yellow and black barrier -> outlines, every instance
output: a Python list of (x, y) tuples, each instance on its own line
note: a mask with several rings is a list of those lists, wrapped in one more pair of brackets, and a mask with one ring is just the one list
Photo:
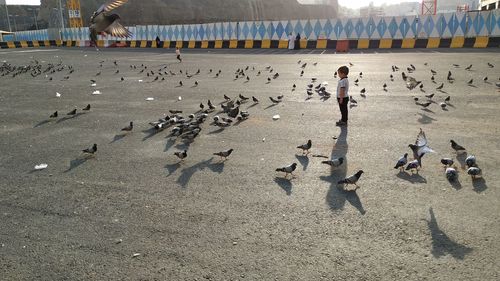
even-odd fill
[[(417, 39), (413, 38), (405, 39), (368, 39), (346, 40), (329, 40), (325, 39), (311, 40), (302, 39), (299, 44), (301, 49), (335, 49), (338, 51), (346, 51), (354, 49), (401, 49), (424, 48), (475, 48), (500, 47), (500, 37), (479, 36), (468, 38), (464, 37), (442, 38), (435, 38)], [(258, 49), (277, 48), (284, 49), (288, 48), (288, 40), (233, 40), (187, 41), (162, 41), (158, 42), (151, 40), (115, 41), (123, 46), (133, 48), (169, 48), (173, 49), (177, 47), (188, 49)], [(16, 41), (0, 42), (0, 49), (15, 48), (46, 47), (72, 47), (89, 46), (88, 42), (71, 40), (66, 41), (58, 40), (50, 40), (38, 41)], [(107, 46), (104, 41), (100, 40), (97, 42), (99, 47), (103, 47)]]

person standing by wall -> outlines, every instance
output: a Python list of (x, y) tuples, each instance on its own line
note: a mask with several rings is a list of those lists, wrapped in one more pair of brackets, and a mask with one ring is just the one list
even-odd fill
[(288, 49), (291, 50), (295, 49), (295, 44), (294, 37), (291, 32), (288, 37)]
[(179, 62), (182, 62), (181, 54), (180, 49), (178, 46), (176, 49), (176, 56), (178, 61), (179, 59)]
[(298, 33), (295, 39), (295, 48), (296, 50), (300, 49), (300, 40), (301, 38), (300, 33)]

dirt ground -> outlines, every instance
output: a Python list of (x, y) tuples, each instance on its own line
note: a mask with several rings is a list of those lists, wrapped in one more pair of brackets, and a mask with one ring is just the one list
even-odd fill
[[(43, 49), (45, 50), (0, 50), (0, 61), (22, 66), (37, 58), (43, 65), (60, 62), (75, 67), (71, 75), (67, 69), (48, 76), (0, 76), (0, 280), (500, 280), (499, 188), (500, 140), (500, 93), (495, 85), (500, 77), (499, 50), (410, 50), (340, 54), (307, 49), (290, 53), (286, 50), (200, 50), (183, 52), (184, 61), (178, 64), (172, 51), (154, 50)], [(209, 124), (215, 113), (211, 113), (199, 136), (188, 146), (169, 134), (170, 129), (153, 134), (148, 124), (176, 109), (192, 114), (210, 99), (218, 108), (224, 94), (233, 98), (239, 95), (258, 97), (260, 104), (245, 103), (240, 106), (251, 114), (249, 119), (222, 130)], [(338, 78), (332, 76), (338, 66), (351, 63), (350, 92), (359, 105), (350, 109), (349, 127), (342, 129), (334, 125), (340, 114), (334, 97), (323, 101), (317, 94), (307, 101), (306, 87), (313, 77), (328, 82), (327, 90), (335, 93)], [(392, 167), (414, 141), (421, 127), (435, 152), (425, 156), (419, 174), (400, 173)], [(464, 170), (464, 157), (456, 154), (449, 145), (452, 138), (476, 156), (484, 176), (473, 181)], [(440, 158), (455, 158), (460, 180), (452, 185), (446, 180)], [(357, 191), (346, 191), (336, 182), (360, 169), (364, 170)], [(423, 82), (423, 89), (408, 90), (400, 76), (412, 63), (417, 70), (410, 75)], [(346, 158), (343, 165), (333, 170), (314, 154)], [(296, 178), (289, 180), (274, 169), (297, 162)], [(434, 93), (433, 102), (426, 110), (415, 104), (413, 96), (425, 101), (424, 95)], [(309, 139), (313, 141), (310, 155), (304, 157), (296, 147)], [(81, 150), (98, 143), (98, 150), (94, 158), (83, 158)], [(177, 74), (153, 81), (158, 69), (164, 66)], [(232, 148), (235, 152), (223, 163), (212, 153)], [(90, 103), (91, 111), (67, 119), (66, 113), (77, 107), (78, 111)], [(248, 67), (249, 80), (234, 77), (236, 69)], [(181, 164), (173, 153), (188, 148), (188, 156)], [(120, 129), (132, 122), (136, 125), (130, 134), (121, 135)], [(284, 101), (273, 107), (268, 97), (282, 95)], [(139, 71), (141, 63), (156, 73), (150, 77)], [(447, 95), (452, 97), (446, 111), (439, 105)], [(46, 170), (35, 171), (34, 166), (47, 162)], [(60, 115), (56, 120), (46, 121), (56, 109)], [(455, 79), (452, 84), (445, 80), (449, 69)], [(301, 78), (299, 61), (308, 63)], [(267, 78), (277, 72), (281, 75), (267, 84)], [(184, 71), (194, 74), (200, 68), (200, 74), (187, 78)], [(390, 66), (397, 65), (402, 70), (393, 73)], [(366, 88), (366, 98), (360, 97), (360, 89)], [(433, 84), (430, 69), (437, 71)], [(443, 91), (434, 89), (443, 82)], [(471, 71), (463, 69), (472, 63)], [(98, 89), (102, 95), (91, 95)], [(94, 88), (89, 79), (96, 79)]]

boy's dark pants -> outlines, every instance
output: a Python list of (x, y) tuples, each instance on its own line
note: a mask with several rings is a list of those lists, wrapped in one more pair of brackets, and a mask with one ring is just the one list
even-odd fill
[(339, 108), (341, 113), (341, 121), (347, 123), (348, 119), (348, 105), (349, 99), (350, 98), (346, 97), (342, 99), (344, 100), (343, 101), (341, 105), (340, 102), (341, 98), (337, 98), (339, 104)]

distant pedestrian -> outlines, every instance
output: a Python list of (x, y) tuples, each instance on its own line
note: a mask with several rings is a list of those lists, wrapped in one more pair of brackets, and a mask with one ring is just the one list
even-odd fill
[(158, 35), (155, 40), (156, 42), (156, 47), (158, 48), (162, 47), (160, 45), (161, 43), (161, 41)]
[(294, 37), (291, 32), (288, 37), (288, 48), (289, 50), (293, 50), (295, 47)]
[(349, 69), (347, 66), (341, 66), (337, 71), (338, 75), (340, 79), (337, 86), (337, 99), (339, 107), (341, 114), (341, 119), (335, 124), (338, 126), (347, 126), (348, 118), (348, 107), (349, 97), (348, 93), (349, 89), (349, 83), (348, 79)]
[(180, 49), (178, 46), (176, 49), (176, 53), (177, 59), (180, 61), (178, 62), (182, 62), (181, 54)]
[(296, 50), (300, 49), (300, 40), (301, 38), (300, 33), (298, 33), (295, 39), (295, 48)]

